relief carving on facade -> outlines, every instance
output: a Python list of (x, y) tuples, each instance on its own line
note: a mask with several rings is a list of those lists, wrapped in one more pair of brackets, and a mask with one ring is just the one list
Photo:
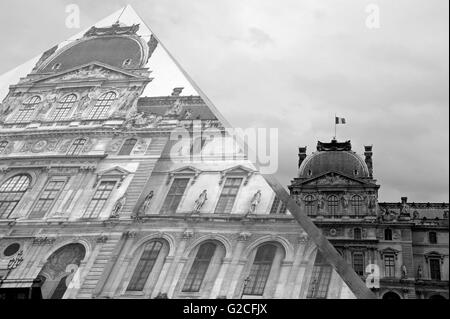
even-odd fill
[(8, 155), (14, 152), (15, 148), (15, 142), (13, 141), (7, 140), (6, 139), (7, 143), (6, 147), (2, 150), (0, 150), (0, 154), (7, 155)]
[(31, 153), (51, 152), (56, 150), (59, 142), (58, 139), (43, 139), (41, 140), (33, 140), (25, 141), (25, 142), (22, 146), (19, 152), (24, 153), (33, 152)]
[(15, 93), (10, 93), (5, 100), (1, 103), (0, 104), (0, 121), (2, 121), (6, 119), (6, 117), (21, 106), (23, 102), (27, 97), (21, 92), (17, 92)]
[(97, 67), (91, 64), (90, 66), (82, 68), (78, 70), (64, 74), (64, 75), (56, 77), (46, 80), (46, 82), (51, 83), (63, 81), (76, 80), (85, 80), (91, 78), (100, 78), (104, 79), (113, 80), (125, 79), (127, 77), (122, 74), (118, 72), (112, 71), (102, 67)]
[(68, 265), (75, 265), (79, 266), (85, 254), (85, 251), (83, 246), (79, 244), (69, 244), (58, 250), (53, 254), (49, 258), (46, 263), (41, 272), (47, 275), (53, 279), (62, 273), (65, 273)]

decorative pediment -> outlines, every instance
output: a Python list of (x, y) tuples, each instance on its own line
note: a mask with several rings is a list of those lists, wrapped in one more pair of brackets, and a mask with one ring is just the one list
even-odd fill
[(97, 175), (96, 182), (94, 183), (94, 187), (96, 187), (99, 181), (102, 179), (108, 178), (113, 179), (117, 179), (118, 181), (117, 187), (120, 187), (122, 183), (125, 178), (130, 172), (127, 170), (121, 167), (117, 166), (114, 167), (103, 171), (98, 172)]
[(425, 254), (424, 253), (425, 260), (428, 264), (429, 259), (432, 258), (438, 259), (442, 262), (440, 263), (443, 264), (445, 255), (442, 254), (438, 252), (434, 251), (430, 252), (429, 252)]
[(131, 72), (125, 71), (121, 69), (99, 62), (94, 62), (87, 64), (58, 73), (47, 76), (34, 80), (29, 81), (32, 83), (54, 83), (62, 81), (74, 81), (94, 79), (98, 79), (119, 80), (135, 78), (139, 78), (141, 77)]
[(368, 183), (345, 175), (340, 173), (332, 172), (328, 172), (326, 173), (311, 179), (299, 183), (302, 185), (325, 186), (332, 186), (336, 185), (341, 186), (354, 186), (367, 185)]
[(244, 185), (246, 185), (251, 176), (256, 172), (239, 164), (238, 166), (233, 167), (225, 170), (221, 172), (221, 177), (219, 181), (219, 185), (221, 185), (227, 176), (228, 177), (232, 177), (234, 176), (239, 177), (243, 177), (244, 179)]
[(400, 251), (390, 247), (389, 247), (382, 250), (380, 250), (381, 259), (383, 259), (385, 255), (394, 255), (395, 257), (395, 259), (397, 259), (397, 255), (401, 252)]
[(197, 169), (194, 167), (190, 166), (186, 166), (169, 172), (169, 176), (167, 180), (167, 185), (168, 183), (169, 185), (173, 178), (178, 177), (185, 177), (192, 178), (192, 182), (190, 183), (194, 184), (198, 177), (201, 173), (202, 171)]

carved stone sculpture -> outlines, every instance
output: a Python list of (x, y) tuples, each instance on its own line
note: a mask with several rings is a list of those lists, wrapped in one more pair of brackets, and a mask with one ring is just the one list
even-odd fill
[(207, 200), (207, 190), (203, 190), (201, 194), (200, 194), (198, 198), (195, 202), (194, 206), (193, 213), (199, 213), (200, 210), (203, 206)]
[(251, 201), (250, 207), (248, 213), (246, 214), (254, 214), (259, 203), (260, 203), (261, 199), (261, 192), (259, 189), (254, 195)]
[(126, 197), (124, 194), (122, 197), (117, 200), (113, 208), (112, 215), (111, 213), (111, 218), (118, 218), (120, 214), (120, 212), (124, 206), (126, 202)]
[(145, 197), (144, 201), (140, 207), (138, 211), (139, 216), (140, 215), (144, 215), (146, 214), (149, 207), (154, 194), (153, 190), (152, 192), (151, 190), (148, 195)]

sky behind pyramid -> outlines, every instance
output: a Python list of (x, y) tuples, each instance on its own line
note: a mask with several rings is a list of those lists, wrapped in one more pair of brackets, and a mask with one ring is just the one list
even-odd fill
[[(382, 24), (380, 30), (370, 31), (364, 26), (365, 3), (322, 1), (284, 1), (281, 7), (277, 1), (250, 1), (246, 2), (197, 0), (192, 2), (172, 0), (168, 1), (129, 1), (135, 8), (223, 113), (236, 126), (278, 127), (280, 131), (280, 180), (285, 186), (296, 173), (297, 146), (307, 145), (309, 153), (313, 150), (317, 139), (326, 140), (332, 136), (332, 118), (336, 112), (350, 123), (338, 128), (339, 139), (352, 139), (355, 151), (362, 152), (364, 144), (374, 144), (375, 176), (381, 184), (380, 200), (398, 200), (403, 194), (413, 201), (448, 201), (448, 4), (446, 0), (426, 1), (380, 1)], [(3, 32), (3, 48), (0, 61), (0, 74), (11, 69), (73, 34), (79, 33), (110, 12), (120, 9), (127, 1), (77, 1), (81, 10), (81, 30), (64, 28), (65, 6), (73, 1), (48, 1), (41, 3), (20, 1), (0, 3), (0, 22)], [(3, 78), (8, 85), (16, 82), (11, 74)]]

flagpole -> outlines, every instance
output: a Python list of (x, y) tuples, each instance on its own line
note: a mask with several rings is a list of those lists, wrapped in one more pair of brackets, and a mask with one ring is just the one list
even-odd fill
[(334, 125), (334, 139), (336, 139), (336, 114), (335, 112)]

